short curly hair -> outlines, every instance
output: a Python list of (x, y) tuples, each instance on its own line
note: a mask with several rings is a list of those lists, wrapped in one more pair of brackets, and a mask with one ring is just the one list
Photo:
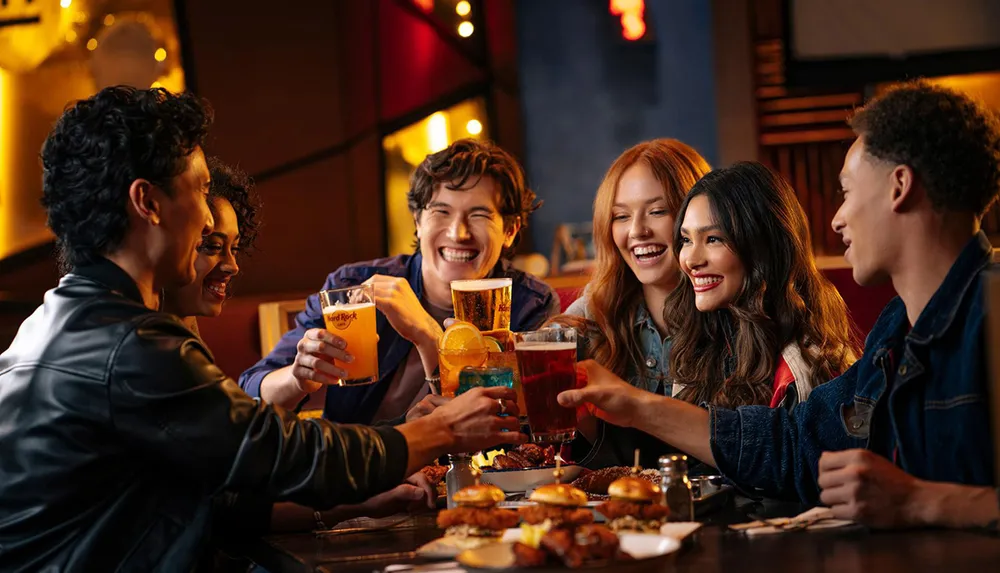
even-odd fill
[(136, 179), (146, 179), (171, 194), (171, 180), (187, 168), (189, 156), (203, 144), (213, 117), (209, 104), (190, 94), (174, 94), (162, 89), (139, 89), (117, 86), (103, 89), (92, 97), (77, 102), (63, 113), (48, 136), (42, 148), (43, 184), (42, 206), (47, 210), (48, 224), (57, 239), (62, 267), (66, 270), (96, 262), (100, 257), (116, 250), (124, 239), (128, 226), (127, 199), (130, 186)]
[[(207, 160), (211, 179), (209, 194), (210, 199), (218, 198), (228, 200), (235, 212), (240, 235), (240, 247), (243, 252), (249, 254), (258, 235), (261, 224), (258, 218), (258, 213), (260, 206), (259, 198), (255, 190), (253, 181), (246, 173), (237, 167), (228, 165), (216, 157), (212, 157)], [(212, 201), (208, 204), (216, 215)]]
[(859, 137), (863, 137), (866, 152), (877, 159), (910, 166), (926, 190), (931, 203), (936, 211), (971, 212), (981, 217), (992, 204), (1000, 189), (1000, 128), (996, 114), (961, 93), (919, 80), (898, 84), (860, 108), (850, 120), (851, 127)]
[[(439, 185), (445, 184), (457, 189), (463, 189), (476, 184), (481, 177), (490, 176), (499, 186), (499, 210), (504, 222), (504, 228), (509, 229), (515, 222), (519, 222), (521, 230), (509, 249), (504, 249), (503, 256), (511, 257), (528, 222), (528, 216), (542, 204), (536, 201), (536, 195), (527, 185), (523, 169), (514, 157), (492, 142), (472, 139), (462, 139), (456, 141), (444, 150), (428, 155), (414, 171), (410, 179), (410, 190), (407, 197), (410, 211), (416, 217), (430, 202)], [(419, 252), (419, 241), (416, 247)]]

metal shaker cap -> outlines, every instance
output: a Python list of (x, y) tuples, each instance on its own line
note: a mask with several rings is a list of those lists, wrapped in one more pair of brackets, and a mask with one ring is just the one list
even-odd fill
[(687, 456), (682, 454), (673, 454), (659, 457), (659, 466), (661, 473), (687, 473), (688, 469)]

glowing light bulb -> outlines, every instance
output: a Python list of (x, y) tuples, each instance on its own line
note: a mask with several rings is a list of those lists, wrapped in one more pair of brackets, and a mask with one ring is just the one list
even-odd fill
[(462, 0), (456, 4), (456, 13), (460, 16), (467, 16), (471, 11), (471, 6), (469, 2), (465, 0)]
[(158, 48), (154, 54), (154, 59), (159, 62), (164, 62), (168, 54), (164, 48)]
[(470, 37), (474, 31), (474, 27), (472, 23), (467, 21), (463, 21), (458, 27), (458, 33), (461, 37), (466, 38)]
[(483, 128), (481, 122), (475, 119), (467, 121), (466, 128), (467, 132), (472, 135), (477, 135), (481, 133)]
[(433, 153), (447, 148), (449, 144), (448, 137), (448, 121), (446, 115), (441, 112), (436, 112), (429, 117), (427, 125), (428, 145), (430, 152)]

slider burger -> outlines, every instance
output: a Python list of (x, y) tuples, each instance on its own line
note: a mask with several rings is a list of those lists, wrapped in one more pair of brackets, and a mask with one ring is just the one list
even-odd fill
[(489, 543), (499, 541), (506, 529), (515, 527), (518, 522), (518, 514), (511, 510), (497, 508), (496, 505), (505, 499), (505, 493), (496, 486), (487, 484), (478, 484), (461, 489), (453, 495), (453, 500), (457, 507), (440, 511), (437, 518), (438, 527), (446, 530), (444, 538), (460, 549), (473, 549)]
[(528, 499), (536, 504), (518, 509), (523, 520), (522, 535), (524, 543), (537, 547), (538, 542), (545, 533), (556, 528), (571, 528), (592, 523), (595, 519), (592, 511), (586, 507), (587, 501), (586, 493), (572, 485), (555, 483), (539, 486), (532, 493)]
[(523, 520), (521, 541), (513, 546), (516, 565), (521, 568), (539, 567), (551, 562), (560, 562), (571, 568), (577, 568), (591, 562), (629, 557), (620, 551), (619, 540), (613, 532), (601, 525), (593, 524), (594, 514), (586, 507), (587, 499), (586, 492), (567, 484), (542, 485), (534, 491), (529, 499), (538, 505), (532, 506), (519, 509)]
[(661, 489), (658, 485), (633, 475), (614, 480), (607, 489), (611, 500), (600, 504), (595, 510), (607, 518), (609, 528), (616, 532), (658, 532), (669, 514), (669, 508), (661, 503)]

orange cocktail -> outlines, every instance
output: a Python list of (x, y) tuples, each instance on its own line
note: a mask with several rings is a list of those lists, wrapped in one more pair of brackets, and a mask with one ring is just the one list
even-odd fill
[(484, 340), (478, 329), (473, 325), (466, 322), (457, 321), (449, 327), (439, 341), (438, 353), (439, 363), (440, 389), (441, 395), (448, 397), (454, 397), (459, 385), (459, 374), (462, 368), (467, 366), (480, 367), (486, 365), (488, 355), (488, 351)]

